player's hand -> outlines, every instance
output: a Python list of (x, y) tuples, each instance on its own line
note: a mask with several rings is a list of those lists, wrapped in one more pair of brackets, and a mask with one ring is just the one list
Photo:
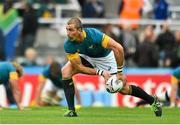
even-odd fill
[(117, 73), (117, 79), (122, 80), (124, 85), (125, 85), (127, 81), (125, 76), (121, 73)]
[(22, 104), (18, 104), (18, 109), (20, 110), (24, 110), (24, 106), (23, 108)]
[(108, 79), (109, 79), (111, 75), (110, 72), (106, 71), (103, 71), (102, 77), (103, 76), (105, 80), (105, 84), (106, 83)]

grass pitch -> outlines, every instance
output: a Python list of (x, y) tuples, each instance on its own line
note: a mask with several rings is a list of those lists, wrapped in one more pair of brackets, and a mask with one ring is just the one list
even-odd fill
[(79, 116), (80, 117), (69, 118), (63, 117), (64, 112), (67, 111), (65, 107), (38, 107), (28, 110), (20, 111), (16, 109), (3, 109), (0, 113), (0, 124), (53, 124), (176, 124), (180, 123), (180, 108), (163, 108), (163, 116), (161, 117), (155, 117), (154, 113), (149, 109), (151, 108), (120, 108), (100, 107), (102, 108), (96, 107), (98, 108), (92, 107), (84, 107), (78, 111), (77, 112)]

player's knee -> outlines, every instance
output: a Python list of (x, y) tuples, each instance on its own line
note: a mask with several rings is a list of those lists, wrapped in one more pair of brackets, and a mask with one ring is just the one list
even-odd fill
[(62, 79), (68, 79), (69, 77), (68, 73), (69, 74), (70, 73), (66, 72), (68, 71), (62, 70)]
[(69, 67), (65, 68), (66, 67), (62, 68), (61, 73), (62, 71), (62, 79), (68, 79), (72, 77), (72, 71), (67, 68)]

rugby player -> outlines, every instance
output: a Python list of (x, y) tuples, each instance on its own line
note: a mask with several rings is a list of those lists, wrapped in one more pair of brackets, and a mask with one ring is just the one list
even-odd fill
[(8, 87), (10, 87), (12, 92), (12, 94), (19, 110), (23, 110), (23, 106), (21, 104), (21, 94), (20, 89), (18, 84), (18, 80), (23, 74), (23, 69), (20, 64), (19, 64), (15, 62), (13, 62), (1, 61), (0, 64), (0, 84), (3, 84), (5, 88)]
[[(176, 105), (177, 98), (178, 99), (180, 99), (180, 66), (176, 68), (175, 68), (172, 73), (171, 78), (171, 88), (169, 89), (165, 92), (157, 96), (160, 101), (163, 102), (170, 104), (169, 106), (171, 107), (175, 107)], [(142, 100), (140, 100), (136, 105), (137, 107), (142, 105), (149, 104), (146, 101)]]
[(180, 66), (178, 67), (173, 71), (172, 75), (171, 84), (172, 84), (170, 98), (170, 107), (175, 107), (176, 101), (176, 97), (180, 97)]
[(64, 114), (65, 117), (74, 117), (78, 116), (75, 110), (74, 103), (74, 92), (75, 94), (74, 85), (72, 79), (73, 75), (77, 74), (78, 73), (82, 73), (92, 75), (100, 75), (104, 77), (105, 81), (107, 81), (110, 76), (114, 74), (116, 74), (118, 79), (124, 80), (123, 81), (123, 88), (118, 92), (124, 95), (130, 95), (141, 98), (142, 99), (146, 101), (151, 105), (152, 109), (155, 113), (156, 116), (161, 116), (162, 114), (162, 109), (160, 104), (157, 98), (148, 94), (143, 90), (139, 87), (134, 85), (128, 85), (122, 72), (123, 68), (124, 58), (124, 53), (123, 48), (120, 44), (110, 37), (98, 30), (94, 28), (83, 28), (82, 24), (80, 19), (75, 17), (76, 18), (71, 18), (67, 23), (66, 27), (67, 33), (67, 37), (68, 37), (64, 44), (64, 48), (68, 59), (69, 60), (62, 69), (62, 76), (64, 89), (69, 111)]
[[(59, 105), (60, 102), (63, 98), (64, 94), (62, 84), (62, 79), (61, 66), (58, 62), (54, 61), (53, 62), (45, 67), (42, 73), (39, 77), (39, 81), (38, 85), (35, 96), (36, 95), (35, 99), (36, 101), (36, 105), (40, 106), (55, 105)], [(76, 95), (77, 103), (76, 107), (79, 108), (81, 108), (81, 102), (79, 92), (80, 91), (76, 90)], [(44, 94), (43, 92), (44, 90)]]

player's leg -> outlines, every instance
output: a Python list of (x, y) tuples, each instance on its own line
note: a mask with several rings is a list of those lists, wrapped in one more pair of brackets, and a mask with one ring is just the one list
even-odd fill
[(72, 79), (73, 73), (74, 75), (73, 70), (73, 68), (70, 62), (67, 62), (65, 66), (62, 69), (62, 75), (63, 79), (62, 77), (63, 80), (62, 80), (64, 91), (68, 106), (69, 111), (64, 114), (65, 117), (76, 117), (77, 115), (75, 111), (74, 100), (75, 91), (74, 84)]
[[(124, 85), (121, 91), (120, 92), (120, 93), (128, 95), (127, 94), (137, 97), (138, 97), (146, 101), (150, 104), (152, 105), (152, 107), (157, 107), (155, 110), (155, 108), (154, 109), (155, 113), (160, 116), (162, 112), (160, 105), (157, 104), (159, 104), (158, 100), (154, 97), (148, 94), (143, 90), (139, 87), (138, 86), (130, 85), (126, 84), (126, 80), (124, 79), (123, 81)], [(115, 57), (113, 52), (110, 53), (110, 54), (105, 57), (99, 58), (95, 58), (97, 59), (93, 58), (92, 61), (94, 65), (95, 63), (96, 67), (97, 68), (103, 70), (109, 71), (112, 74), (117, 73), (117, 65)], [(158, 109), (158, 112), (159, 114), (156, 113), (157, 110), (156, 109)], [(156, 102), (156, 106), (155, 104)]]
[[(75, 111), (74, 101), (75, 89), (73, 82), (72, 77), (76, 72), (73, 68), (70, 62), (67, 62), (65, 66), (62, 69), (63, 82), (63, 86), (66, 98), (68, 105), (69, 112), (65, 113), (64, 117), (65, 116), (70, 117), (78, 116), (77, 115)], [(88, 67), (94, 68), (93, 67), (89, 62), (90, 61), (88, 61), (80, 55), (82, 64)], [(79, 100), (80, 102), (80, 97)], [(75, 93), (77, 94), (79, 93)], [(75, 95), (77, 96), (79, 95)]]
[[(170, 102), (170, 98), (171, 88), (170, 88), (165, 91), (166, 92), (160, 93), (158, 94), (157, 97), (159, 100), (160, 101), (165, 103), (169, 103)], [(141, 100), (137, 102), (136, 105), (137, 107), (143, 105), (150, 104), (144, 100)]]
[(161, 116), (162, 114), (162, 110), (161, 105), (157, 98), (158, 97), (152, 96), (150, 95), (145, 92), (144, 90), (137, 86), (133, 85), (129, 85), (126, 83), (124, 83), (124, 87), (120, 90), (120, 93), (126, 95), (131, 95), (142, 99), (149, 103), (152, 107), (152, 110), (155, 112), (156, 116)]

